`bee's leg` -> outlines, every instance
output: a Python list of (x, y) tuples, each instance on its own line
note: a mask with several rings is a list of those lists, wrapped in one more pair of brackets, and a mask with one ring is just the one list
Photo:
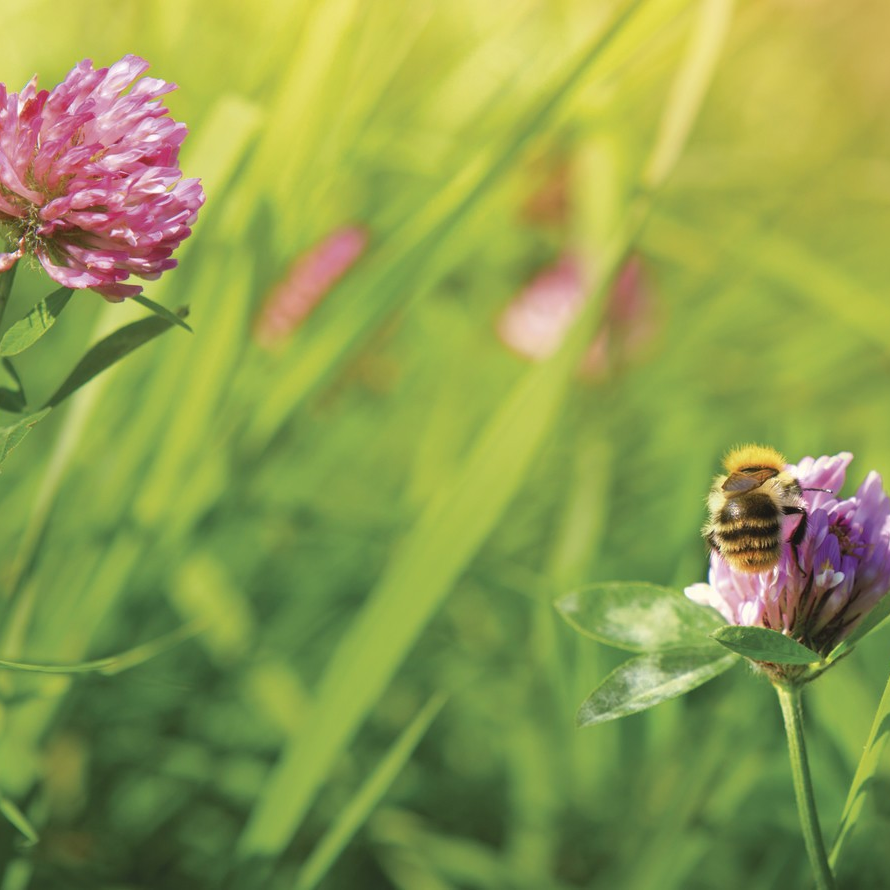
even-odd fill
[(808, 526), (808, 515), (805, 509), (801, 507), (786, 506), (781, 509), (785, 515), (800, 515), (800, 520), (790, 539), (793, 546), (797, 547), (803, 542)]
[(803, 573), (798, 554), (798, 547), (804, 540), (808, 526), (808, 515), (805, 509), (801, 507), (789, 506), (782, 507), (783, 514), (788, 515), (800, 515), (800, 520), (789, 541), (792, 547), (794, 558), (799, 570)]

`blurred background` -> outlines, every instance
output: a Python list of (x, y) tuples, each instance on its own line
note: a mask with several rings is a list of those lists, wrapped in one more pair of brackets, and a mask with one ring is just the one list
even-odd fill
[[(632, 578), (680, 587), (705, 578), (704, 497), (724, 450), (744, 440), (772, 443), (790, 458), (852, 450), (852, 486), (872, 468), (890, 474), (890, 305), (886, 291), (890, 207), (888, 9), (876, 0), (650, 0), (643, 2), (269, 0), (258, 6), (224, 0), (93, 1), (89, 6), (25, 0), (3, 11), (0, 80), (16, 91), (35, 73), (50, 88), (82, 57), (107, 66), (131, 51), (151, 61), (150, 75), (178, 83), (168, 105), (191, 128), (181, 160), (185, 175), (201, 177), (209, 197), (177, 268), (145, 291), (166, 306), (190, 305), (194, 336), (175, 329), (93, 383), (28, 437), (0, 476), (3, 584), (22, 581), (4, 603), (0, 655), (34, 661), (69, 661), (126, 651), (197, 623), (204, 630), (116, 676), (0, 676), (0, 790), (32, 823), (40, 842), (0, 820), (0, 890), (183, 888), (446, 890), (801, 888), (810, 886), (778, 708), (769, 686), (738, 668), (690, 695), (619, 723), (576, 731), (575, 708), (624, 656), (574, 634), (551, 608), (556, 595), (591, 581)], [(831, 839), (889, 669), (887, 632), (877, 633), (806, 693), (811, 755), (824, 830)], [(78, 293), (59, 324), (21, 363), (35, 395), (50, 392), (91, 341), (145, 310)], [(842, 887), (886, 887), (888, 813), (884, 769), (840, 864)], [(53, 288), (39, 272), (19, 273), (11, 319)]]

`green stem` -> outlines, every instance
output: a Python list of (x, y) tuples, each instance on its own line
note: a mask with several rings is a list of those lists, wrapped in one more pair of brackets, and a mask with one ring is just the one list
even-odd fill
[(0, 321), (1, 323), (12, 289), (17, 265), (13, 265), (8, 271), (0, 273)]
[(800, 687), (775, 686), (782, 710), (788, 742), (795, 791), (801, 825), (808, 854), (818, 890), (835, 890), (835, 881), (828, 862), (825, 846), (819, 825), (813, 789), (807, 757), (803, 730)]

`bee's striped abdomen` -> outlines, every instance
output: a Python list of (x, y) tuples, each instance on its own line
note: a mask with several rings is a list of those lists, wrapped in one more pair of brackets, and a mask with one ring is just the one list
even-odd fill
[(778, 561), (781, 550), (781, 516), (775, 504), (767, 494), (756, 494), (737, 499), (729, 499), (720, 511), (714, 524), (713, 534), (721, 554), (732, 563), (751, 571), (760, 571), (771, 567)]

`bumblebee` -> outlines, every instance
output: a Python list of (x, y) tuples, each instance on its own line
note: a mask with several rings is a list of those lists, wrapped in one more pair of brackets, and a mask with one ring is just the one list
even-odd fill
[(795, 553), (806, 534), (808, 519), (800, 483), (785, 467), (786, 461), (783, 455), (770, 447), (747, 445), (731, 451), (724, 460), (725, 475), (717, 475), (708, 497), (709, 518), (703, 529), (703, 534), (711, 548), (719, 552), (731, 567), (737, 571), (755, 573), (769, 570), (778, 563), (784, 542), (782, 532), (784, 516), (797, 514), (800, 518), (789, 539)]

